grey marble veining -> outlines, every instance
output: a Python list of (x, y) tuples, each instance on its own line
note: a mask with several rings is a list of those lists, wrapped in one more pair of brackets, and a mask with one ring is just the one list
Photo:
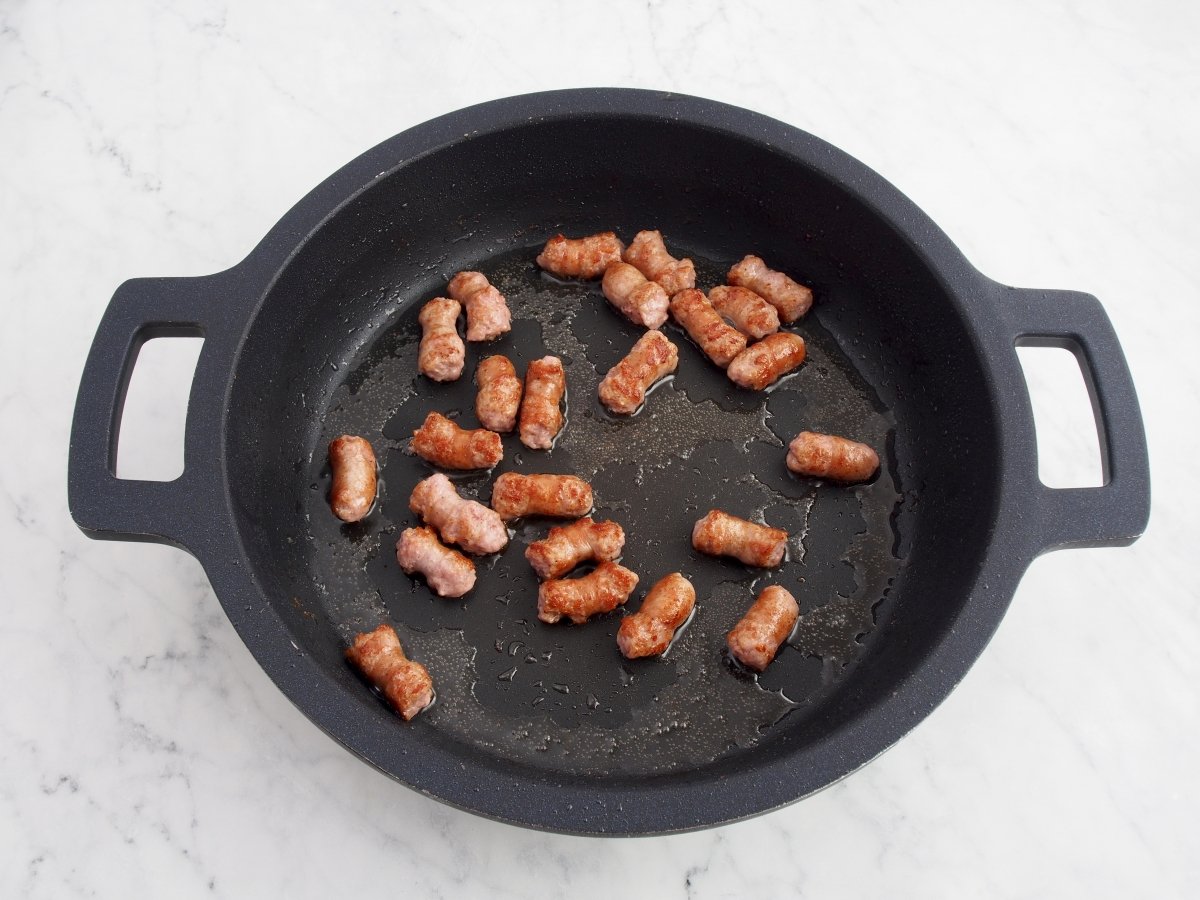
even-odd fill
[[(492, 4), (177, 4), (139, 0), (121, 4), (0, 4), (0, 400), (3, 464), (0, 468), (0, 681), (0, 896), (313, 896), (395, 891), (410, 897), (643, 896), (1183, 897), (1200, 895), (1200, 779), (1193, 761), (1200, 736), (1200, 578), (1195, 567), (1199, 378), (1191, 344), (1200, 318), (1199, 7), (1185, 2), (829, 4), (804, 3)], [(196, 562), (168, 547), (88, 542), (66, 515), (65, 454), (74, 393), (91, 336), (114, 286), (129, 276), (217, 272), (240, 259), (292, 203), (342, 163), (403, 128), (469, 103), (530, 90), (587, 85), (644, 86), (697, 94), (763, 111), (826, 138), (881, 172), (921, 205), (989, 276), (1015, 285), (1087, 289), (1105, 301), (1138, 382), (1152, 454), (1156, 498), (1148, 536), (1130, 549), (1054, 553), (1034, 563), (993, 643), (953, 696), (895, 749), (837, 786), (779, 813), (704, 833), (637, 841), (604, 841), (535, 834), (459, 813), (388, 781), (323, 736), (272, 685), (232, 631)], [(1046, 444), (1069, 464), (1079, 436), (1050, 430)], [(1059, 383), (1034, 384), (1055, 399)]]

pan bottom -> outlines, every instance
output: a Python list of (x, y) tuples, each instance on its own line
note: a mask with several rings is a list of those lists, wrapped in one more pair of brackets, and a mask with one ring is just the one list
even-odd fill
[[(623, 420), (609, 415), (596, 398), (597, 383), (643, 332), (610, 309), (596, 283), (559, 282), (533, 266), (537, 248), (524, 248), (476, 264), (510, 302), (513, 332), (490, 344), (468, 344), (467, 365), (460, 381), (439, 386), (416, 374), (419, 302), (409, 303), (330, 398), (308, 464), (310, 490), (304, 492), (312, 579), (323, 611), (346, 639), (385, 620), (394, 623), (409, 654), (429, 667), (437, 686), (438, 702), (407, 727), (434, 729), (474, 752), (556, 773), (633, 777), (693, 770), (796, 728), (853, 670), (881, 619), (903, 562), (902, 497), (892, 445), (894, 419), (822, 324), (821, 305), (837, 303), (837, 290), (824, 291), (810, 316), (791, 327), (807, 340), (808, 358), (801, 370), (766, 393), (741, 392), (672, 324), (665, 331), (681, 350), (677, 374), (656, 388), (639, 414)], [(627, 611), (635, 611), (648, 587), (670, 571), (681, 571), (697, 588), (696, 614), (663, 659), (624, 660), (614, 640), (624, 609), (579, 626), (543, 624), (536, 619), (537, 580), (523, 555), (553, 522), (519, 521), (504, 552), (477, 560), (478, 584), (463, 600), (442, 599), (398, 569), (393, 548), (398, 533), (416, 522), (406, 505), (412, 486), (433, 470), (407, 450), (408, 437), (432, 409), (475, 428), (473, 371), (480, 358), (497, 353), (508, 355), (521, 373), (528, 362), (549, 353), (562, 357), (568, 376), (568, 424), (551, 452), (529, 451), (512, 435), (504, 436), (505, 460), (492, 472), (453, 475), (461, 494), (487, 502), (494, 476), (504, 471), (574, 473), (593, 483), (597, 517), (619, 521), (628, 536), (622, 562), (642, 578)], [(798, 627), (771, 667), (755, 678), (727, 661), (723, 637), (767, 584), (781, 584), (797, 596), (802, 614)], [(790, 534), (787, 562), (768, 572), (698, 554), (690, 545), (691, 525), (713, 507), (783, 528)], [(848, 488), (794, 476), (785, 468), (786, 443), (805, 429), (842, 434), (875, 446), (885, 464), (874, 482)], [(374, 444), (382, 469), (380, 501), (365, 522), (342, 526), (328, 511), (327, 442), (340, 433), (360, 433)], [(693, 254), (701, 287), (719, 284), (733, 260), (705, 260)]]

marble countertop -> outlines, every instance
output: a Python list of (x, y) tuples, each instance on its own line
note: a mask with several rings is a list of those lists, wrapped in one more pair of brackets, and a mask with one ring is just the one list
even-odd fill
[[(1196, 568), (1200, 378), (1190, 346), (1200, 320), (1200, 65), (1200, 6), (1183, 2), (827, 4), (811, 3), (405, 4), (158, 2), (71, 5), (35, 0), (0, 7), (0, 290), (6, 321), (0, 332), (0, 530), (3, 627), (0, 631), (0, 896), (313, 896), (395, 891), (410, 897), (641, 896), (1195, 897), (1200, 894), (1200, 776), (1194, 763), (1200, 736), (1200, 580)], [(71, 523), (65, 500), (68, 427), (84, 357), (112, 289), (127, 276), (213, 273), (238, 261), (293, 202), (345, 161), (405, 127), (475, 102), (528, 91), (588, 85), (640, 86), (697, 94), (755, 109), (817, 134), (874, 167), (922, 206), (988, 276), (1014, 285), (1084, 289), (1105, 301), (1138, 382), (1152, 456), (1156, 498), (1148, 534), (1132, 548), (1050, 553), (1031, 566), (993, 643), (951, 697), (896, 748), (845, 781), (784, 811), (709, 832), (642, 840), (595, 840), (534, 833), (463, 814), (401, 787), (353, 758), (316, 729), (270, 683), (227, 621), (198, 563), (163, 546), (88, 542)], [(1044, 431), (1046, 461), (1076, 473), (1085, 434), (1063, 424)], [(1035, 378), (1036, 394), (1049, 409), (1067, 405), (1073, 383), (1050, 372)], [(146, 446), (144, 464), (169, 463), (170, 445)], [(178, 415), (163, 399), (149, 417)]]

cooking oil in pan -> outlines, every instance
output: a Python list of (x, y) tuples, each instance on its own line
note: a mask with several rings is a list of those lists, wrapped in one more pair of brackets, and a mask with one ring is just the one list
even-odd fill
[[(598, 283), (561, 282), (538, 271), (532, 262), (537, 250), (523, 250), (477, 265), (510, 301), (513, 331), (490, 345), (468, 344), (467, 365), (459, 382), (437, 386), (416, 373), (418, 298), (376, 342), (330, 402), (309, 471), (321, 490), (305, 492), (314, 546), (314, 584), (328, 615), (346, 639), (385, 620), (395, 624), (410, 655), (428, 665), (438, 685), (438, 703), (412, 724), (432, 728), (498, 756), (568, 773), (637, 775), (690, 769), (756, 745), (797, 721), (843, 678), (860, 655), (901, 565), (897, 485), (890, 465), (870, 484), (847, 488), (796, 477), (784, 467), (787, 440), (803, 429), (845, 434), (883, 450), (895, 424), (819, 323), (819, 308), (795, 326), (809, 344), (805, 367), (767, 394), (740, 391), (673, 325), (665, 330), (681, 351), (677, 374), (655, 390), (635, 416), (615, 418), (597, 402), (597, 383), (644, 331), (618, 316), (603, 299)], [(528, 450), (512, 435), (504, 436), (505, 458), (491, 473), (452, 473), (461, 494), (487, 503), (494, 476), (505, 471), (575, 473), (594, 485), (595, 517), (618, 521), (627, 533), (623, 563), (641, 576), (629, 613), (659, 577), (680, 570), (698, 591), (695, 615), (665, 657), (630, 661), (621, 657), (614, 638), (625, 609), (578, 626), (536, 620), (537, 581), (523, 554), (554, 523), (536, 519), (514, 523), (508, 548), (478, 561), (476, 588), (462, 600), (441, 599), (398, 569), (393, 546), (400, 530), (416, 523), (406, 504), (413, 485), (434, 470), (407, 450), (408, 439), (430, 410), (438, 410), (474, 428), (474, 365), (494, 352), (510, 356), (520, 373), (529, 361), (550, 353), (561, 357), (567, 370), (570, 420), (551, 452)], [(381, 463), (381, 495), (376, 513), (358, 526), (340, 526), (324, 506), (328, 477), (321, 454), (329, 439), (347, 431), (371, 439)], [(727, 660), (724, 636), (767, 584), (780, 584), (796, 595), (803, 611), (796, 632), (767, 671), (754, 677)], [(700, 555), (689, 544), (693, 523), (713, 507), (786, 529), (790, 536), (787, 562), (770, 572)], [(719, 284), (727, 265), (696, 259), (700, 286)]]

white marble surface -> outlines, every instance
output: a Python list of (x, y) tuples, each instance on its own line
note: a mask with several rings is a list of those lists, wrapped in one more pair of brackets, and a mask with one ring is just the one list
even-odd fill
[[(702, 3), (381, 4), (64, 3), (0, 3), (0, 428), (4, 436), (0, 474), (0, 848), (0, 896), (348, 896), (360, 890), (408, 897), (647, 896), (1194, 897), (1200, 895), (1200, 700), (1200, 579), (1196, 567), (1200, 377), (1195, 367), (1200, 247), (1200, 7), (1189, 2), (963, 3)], [(269, 683), (227, 622), (198, 565), (182, 552), (150, 545), (89, 543), (66, 514), (65, 459), (70, 414), (85, 352), (113, 287), (129, 275), (207, 274), (237, 262), (294, 201), (344, 161), (406, 126), (477, 101), (544, 88), (608, 84), (674, 89), (748, 106), (816, 133), (872, 165), (924, 207), (986, 274), (1015, 285), (1087, 289), (1104, 299), (1136, 374), (1152, 450), (1156, 500), (1148, 535), (1131, 549), (1061, 552), (1035, 562), (994, 642), (955, 694), (893, 751), (818, 797), (764, 818), (704, 833), (634, 842), (547, 836), (484, 821), (418, 796), (364, 766), (324, 737)], [(1081, 436), (1058, 432), (1049, 443), (1066, 460)]]

